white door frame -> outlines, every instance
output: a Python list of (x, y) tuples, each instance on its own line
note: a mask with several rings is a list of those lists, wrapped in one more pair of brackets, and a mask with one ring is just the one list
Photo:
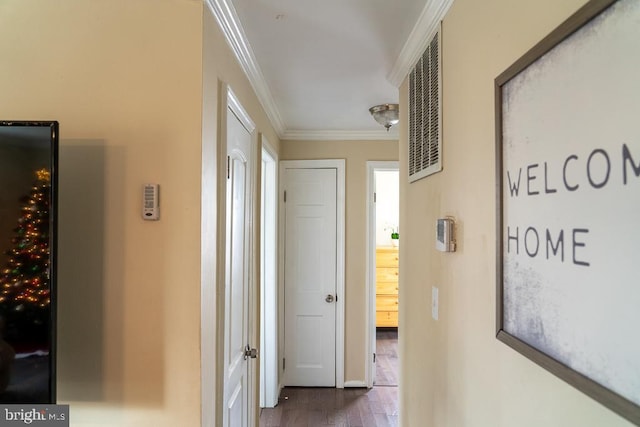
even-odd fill
[[(345, 181), (346, 163), (345, 159), (328, 159), (324, 160), (280, 160), (279, 176), (283, 178), (285, 169), (290, 168), (308, 169), (327, 168), (335, 168), (337, 173), (337, 213), (336, 224), (337, 232), (336, 241), (337, 245), (336, 258), (336, 294), (337, 298), (336, 317), (336, 388), (344, 388), (344, 339), (345, 333), (344, 329), (345, 323), (345, 233)], [(284, 184), (280, 179), (279, 190), (279, 265), (280, 271), (284, 271), (284, 220), (285, 222), (283, 202)], [(284, 290), (284, 278), (280, 277), (280, 287)]]
[[(217, 289), (218, 273), (217, 269), (218, 249), (218, 215), (219, 185), (221, 173), (219, 161), (220, 151), (220, 122), (226, 122), (226, 112), (223, 118), (217, 117), (218, 132), (216, 136), (213, 125), (203, 126), (202, 151), (201, 205), (201, 306), (200, 310), (201, 324), (201, 423), (202, 427), (214, 427), (219, 413), (217, 401), (219, 386), (216, 374), (219, 370), (218, 361), (219, 350), (217, 343), (218, 332)], [(220, 96), (217, 105), (222, 111), (226, 111), (226, 96)], [(209, 119), (204, 122), (209, 123)]]
[(367, 302), (366, 317), (366, 348), (370, 350), (365, 353), (365, 381), (368, 388), (373, 388), (375, 377), (375, 365), (373, 357), (376, 351), (376, 273), (375, 269), (376, 263), (375, 259), (376, 253), (376, 207), (374, 197), (375, 171), (395, 171), (399, 170), (399, 161), (367, 161), (367, 204), (366, 223), (367, 227), (366, 240), (367, 255), (366, 258), (366, 286), (365, 297)]
[(278, 156), (266, 138), (261, 135), (262, 149), (261, 224), (261, 287), (260, 298), (261, 302), (260, 343), (260, 407), (272, 408), (276, 406), (280, 390), (278, 378), (278, 361), (280, 357), (278, 346), (278, 278), (277, 226), (278, 182)]

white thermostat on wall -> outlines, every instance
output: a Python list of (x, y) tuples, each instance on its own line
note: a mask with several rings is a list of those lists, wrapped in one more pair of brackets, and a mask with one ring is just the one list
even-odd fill
[(159, 220), (159, 184), (145, 184), (143, 188), (143, 208), (142, 215), (144, 220)]
[(454, 220), (451, 218), (443, 218), (437, 219), (436, 228), (436, 250), (444, 252), (454, 252), (456, 248), (454, 237)]

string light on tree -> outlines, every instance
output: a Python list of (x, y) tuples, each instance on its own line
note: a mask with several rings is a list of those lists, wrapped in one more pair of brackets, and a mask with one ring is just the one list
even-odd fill
[(51, 192), (50, 172), (45, 168), (35, 171), (36, 179), (29, 193), (22, 200), (21, 215), (18, 219), (11, 242), (12, 246), (7, 253), (8, 257), (7, 263), (0, 272), (0, 311), (8, 328), (17, 331), (36, 328), (46, 330), (50, 307), (49, 224), (49, 215)]

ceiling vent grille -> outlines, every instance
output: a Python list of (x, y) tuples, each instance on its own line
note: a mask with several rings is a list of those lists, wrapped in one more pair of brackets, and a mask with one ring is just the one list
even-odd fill
[(409, 182), (413, 182), (442, 170), (442, 149), (441, 125), (442, 121), (441, 96), (441, 27), (439, 24), (426, 49), (409, 76), (409, 141), (408, 160)]

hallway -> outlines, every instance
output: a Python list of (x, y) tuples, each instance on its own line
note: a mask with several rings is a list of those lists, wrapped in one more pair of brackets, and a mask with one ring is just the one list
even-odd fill
[(348, 388), (344, 389), (326, 388), (287, 387), (282, 390), (278, 405), (274, 408), (262, 409), (260, 417), (260, 427), (283, 427), (287, 426), (306, 427), (327, 426), (356, 427), (397, 427), (399, 410), (397, 381), (398, 375), (397, 340), (397, 329), (377, 329), (377, 381), (372, 389), (360, 388)]

